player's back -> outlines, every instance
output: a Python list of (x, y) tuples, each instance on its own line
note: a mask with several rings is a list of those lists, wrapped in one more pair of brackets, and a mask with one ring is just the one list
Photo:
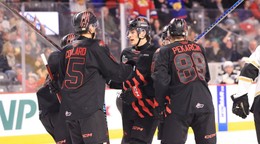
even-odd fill
[(70, 44), (65, 47), (62, 51), (62, 58), (60, 62), (61, 73), (59, 74), (63, 75), (62, 88), (62, 93), (66, 100), (68, 111), (72, 113), (70, 117), (73, 119), (82, 118), (87, 116), (91, 114), (97, 110), (102, 108), (104, 103), (105, 85), (105, 78), (110, 78), (116, 81), (122, 81), (126, 79), (129, 74), (132, 70), (132, 67), (129, 65), (125, 65), (117, 63), (114, 58), (110, 53), (108, 48), (102, 40), (92, 39), (81, 36)]
[(207, 61), (205, 57), (205, 53), (203, 47), (193, 42), (184, 40), (182, 41), (178, 41), (168, 45), (160, 50), (168, 55), (169, 61), (168, 59), (169, 72), (171, 76), (170, 89), (170, 95), (173, 100), (173, 110), (181, 114), (190, 113), (198, 111), (213, 111), (211, 94), (208, 88), (207, 83), (209, 80), (209, 73)]

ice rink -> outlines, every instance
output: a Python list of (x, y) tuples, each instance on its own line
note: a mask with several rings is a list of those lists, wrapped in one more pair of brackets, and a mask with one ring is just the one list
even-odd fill
[[(242, 131), (224, 132), (218, 132), (217, 135), (217, 144), (258, 144), (257, 141), (256, 134), (254, 130), (250, 130), (246, 131)], [(195, 144), (194, 138), (193, 134), (189, 134), (188, 139), (186, 143), (187, 144)], [(118, 139), (116, 140), (111, 140), (111, 144), (120, 144), (120, 140)], [(154, 138), (154, 140), (152, 144), (160, 144), (160, 141), (156, 140), (156, 138)]]

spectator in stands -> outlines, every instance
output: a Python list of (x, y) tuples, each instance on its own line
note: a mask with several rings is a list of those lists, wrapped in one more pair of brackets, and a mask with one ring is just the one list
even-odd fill
[(8, 63), (9, 67), (10, 66), (13, 70), (17, 61), (16, 60), (15, 53), (13, 45), (9, 42), (5, 42), (3, 46), (3, 49), (2, 53), (6, 56)]
[(244, 0), (243, 8), (237, 9), (236, 11), (238, 15), (239, 20), (242, 21), (247, 20), (253, 18), (253, 15), (251, 10), (250, 9), (251, 1), (247, 0), (245, 2)]
[(7, 72), (13, 69), (9, 66), (9, 65), (6, 57), (1, 51), (0, 56), (0, 72), (9, 73)]
[(260, 9), (259, 4), (260, 6), (260, 0), (255, 0), (251, 3), (250, 8), (250, 9), (253, 15), (256, 19), (260, 20)]
[(71, 15), (73, 15), (81, 11), (83, 11), (87, 9), (87, 4), (85, 0), (69, 0), (70, 12), (71, 10)]
[[(133, 3), (133, 12), (131, 16), (131, 19), (133, 19), (139, 16), (150, 17), (150, 23), (154, 22), (153, 21), (153, 20), (158, 19), (157, 12), (155, 8), (153, 0), (134, 0)], [(151, 13), (146, 13), (149, 12)]]
[(36, 92), (40, 85), (38, 83), (39, 78), (38, 75), (32, 72), (29, 72), (28, 75), (28, 77), (26, 81), (26, 92)]
[(258, 46), (258, 44), (256, 40), (252, 40), (249, 42), (248, 49), (245, 50), (242, 54), (243, 57), (248, 57), (255, 51), (257, 46)]
[[(35, 55), (33, 55), (33, 50), (31, 44), (29, 42), (25, 42), (25, 47), (24, 45), (25, 49), (25, 55), (26, 71), (28, 72), (33, 70), (34, 66), (35, 58), (34, 59)], [(18, 55), (17, 58), (18, 63), (22, 63), (22, 60), (21, 62), (22, 58), (21, 55)]]
[(109, 13), (113, 16), (115, 16), (116, 20), (119, 18), (118, 11), (119, 5), (118, 0), (105, 0), (105, 6), (109, 9)]
[[(195, 39), (197, 36), (197, 34), (191, 26), (190, 28), (189, 26), (188, 31), (187, 39), (191, 41), (195, 40)], [(205, 40), (205, 42), (206, 42), (206, 41)]]
[(185, 4), (185, 1), (183, 0), (168, 0), (168, 3), (171, 8), (172, 19), (173, 18), (183, 18), (183, 19), (187, 18), (187, 12)]
[(206, 54), (206, 56), (208, 60), (208, 62), (221, 62), (225, 60), (225, 56), (224, 58), (225, 54), (223, 50), (222, 50), (219, 43), (220, 43), (218, 39), (213, 39), (211, 42), (211, 47), (207, 48), (206, 51), (207, 56)]
[(43, 25), (35, 15), (33, 22), (32, 20), (32, 23), (37, 29), (38, 27), (37, 25), (39, 25), (39, 31), (40, 30), (42, 34), (45, 34), (46, 32), (44, 24)]
[(161, 33), (162, 26), (159, 20), (157, 18), (156, 21), (155, 19), (151, 25), (152, 33), (152, 35), (157, 35)]
[(13, 68), (14, 68), (14, 66), (16, 62), (14, 54), (14, 50), (10, 42), (5, 42), (3, 46), (2, 52), (0, 54), (0, 71), (5, 73), (8, 77), (8, 80), (9, 78), (10, 82), (14, 82), (16, 77), (16, 73)]
[(171, 7), (168, 4), (167, 0), (154, 0), (154, 4), (157, 12), (158, 18), (162, 26), (163, 26), (167, 25), (172, 18), (172, 16), (170, 12)]
[(1, 8), (0, 11), (0, 25), (4, 28), (2, 29), (6, 32), (10, 30), (10, 26), (9, 19), (7, 18), (10, 18), (5, 16), (6, 14), (5, 10)]
[(258, 45), (260, 44), (260, 26), (259, 24), (256, 28), (256, 34), (254, 39), (256, 40)]
[(42, 85), (43, 84), (44, 84), (46, 77), (46, 76), (48, 73), (44, 64), (42, 60), (40, 55), (37, 55), (37, 57), (35, 61), (35, 65), (34, 70), (35, 72), (39, 77), (38, 83)]
[(155, 19), (151, 25), (152, 33), (151, 31), (152, 38), (152, 42), (155, 47), (160, 47), (159, 42), (160, 36), (158, 35), (160, 35), (162, 31), (161, 32), (162, 28), (162, 25), (161, 25), (159, 20), (157, 19)]
[(119, 36), (120, 32), (118, 26), (115, 22), (115, 20), (113, 16), (111, 15), (110, 15), (108, 7), (104, 6), (103, 8), (102, 6), (101, 12), (103, 13), (104, 17), (104, 23), (105, 31), (109, 37), (119, 38), (120, 34)]
[(49, 47), (45, 47), (43, 51), (45, 56), (48, 58), (49, 56), (53, 51), (53, 49)]
[(16, 78), (19, 84), (20, 83), (21, 85), (22, 81), (22, 76), (23, 76), (22, 72), (22, 68), (21, 64), (17, 63), (15, 67), (16, 77)]
[(32, 31), (29, 33), (29, 39), (28, 43), (29, 42), (31, 46), (30, 54), (31, 53), (33, 58), (36, 59), (37, 55), (40, 55), (41, 53), (42, 48), (40, 42), (38, 40), (36, 32)]
[(233, 34), (232, 36), (232, 32), (229, 31), (225, 37), (223, 38), (221, 47), (223, 50), (225, 54), (224, 57), (225, 55), (225, 60), (230, 61), (237, 61), (241, 59), (242, 57), (243, 56), (239, 53), (238, 53), (237, 49), (236, 38)]
[(217, 79), (217, 83), (220, 84), (233, 84), (237, 83), (237, 79), (239, 75), (239, 72), (238, 72), (234, 70), (234, 66), (233, 62), (229, 61), (225, 61), (223, 65), (223, 72), (218, 75)]

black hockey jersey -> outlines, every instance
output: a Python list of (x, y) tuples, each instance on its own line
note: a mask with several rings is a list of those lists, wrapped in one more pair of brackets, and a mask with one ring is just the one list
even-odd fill
[(83, 37), (80, 37), (72, 43), (65, 47), (62, 51), (62, 57), (60, 61), (60, 75), (62, 82), (62, 86), (61, 90), (64, 101), (66, 104), (66, 115), (68, 119), (75, 119), (87, 117), (99, 109), (103, 108), (104, 101), (105, 87), (105, 79), (110, 79), (119, 82), (123, 82), (132, 71), (132, 66), (121, 63), (117, 63), (114, 58), (110, 53), (108, 48), (103, 41), (99, 40), (91, 39)]
[[(152, 45), (148, 42), (142, 46), (138, 47), (132, 47), (124, 49), (121, 55), (121, 61), (125, 63), (126, 63), (130, 60), (132, 60), (136, 61), (135, 68), (133, 72), (131, 74), (126, 81), (123, 82), (123, 87), (122, 85), (123, 93), (126, 91), (130, 91), (131, 94), (127, 96), (130, 96), (134, 98), (130, 98), (134, 100), (131, 104), (129, 112), (125, 113), (123, 113), (129, 117), (134, 118), (133, 114), (134, 115), (138, 114), (137, 115), (142, 118), (146, 116), (153, 116), (152, 110), (154, 106), (153, 100), (154, 98), (154, 93), (153, 82), (151, 76), (151, 66), (153, 55), (157, 48)], [(109, 87), (116, 88), (115, 86), (111, 85)], [(135, 55), (139, 55), (136, 58)], [(135, 113), (130, 113), (133, 111)]]
[(171, 100), (171, 111), (178, 114), (183, 115), (199, 111), (200, 112), (213, 112), (214, 110), (211, 93), (209, 91), (207, 83), (210, 79), (209, 71), (206, 57), (205, 56), (205, 51), (203, 47), (193, 42), (184, 40), (182, 41), (178, 41), (162, 47), (157, 52), (158, 55), (155, 62), (154, 67), (154, 72), (152, 73), (152, 77), (154, 81), (155, 95), (156, 99), (160, 106), (164, 106), (166, 96), (169, 96)]

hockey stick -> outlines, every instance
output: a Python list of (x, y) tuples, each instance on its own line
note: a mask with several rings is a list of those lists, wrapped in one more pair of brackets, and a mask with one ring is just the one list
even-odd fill
[[(45, 39), (54, 46), (57, 50), (61, 51), (61, 48), (57, 45), (51, 40), (40, 31), (29, 21), (21, 15), (20, 16), (19, 12), (11, 8), (6, 4), (4, 2), (0, 2), (1, 4), (2, 5), (10, 11), (12, 12), (20, 18), (27, 24), (35, 31), (44, 39)], [(51, 71), (49, 66), (48, 65), (46, 58), (44, 54), (41, 54), (41, 57), (47, 69), (49, 75), (52, 81), (54, 78)], [(59, 102), (61, 102), (61, 97), (60, 93), (57, 93), (56, 95)]]
[[(41, 57), (44, 63), (44, 65), (45, 65), (51, 80), (54, 80), (54, 78), (51, 71), (46, 58), (44, 54), (41, 54)], [(56, 93), (57, 98), (59, 102), (60, 104), (61, 102), (61, 97), (60, 93)]]
[(105, 115), (106, 124), (108, 132), (108, 142), (105, 144), (110, 144), (109, 133), (107, 119), (107, 115), (106, 108), (106, 104), (104, 102), (103, 107), (103, 111)]
[(219, 23), (231, 12), (245, 0), (238, 0), (235, 4), (224, 12), (216, 21), (212, 24), (202, 33), (194, 40), (196, 42), (202, 37), (204, 36), (211, 30)]
[(55, 43), (51, 40), (44, 34), (39, 30), (29, 21), (24, 17), (16, 10), (9, 7), (6, 3), (2, 2), (0, 2), (3, 6), (12, 12), (20, 18), (34, 30), (44, 39), (45, 39), (54, 46), (57, 50), (61, 51), (61, 48)]

